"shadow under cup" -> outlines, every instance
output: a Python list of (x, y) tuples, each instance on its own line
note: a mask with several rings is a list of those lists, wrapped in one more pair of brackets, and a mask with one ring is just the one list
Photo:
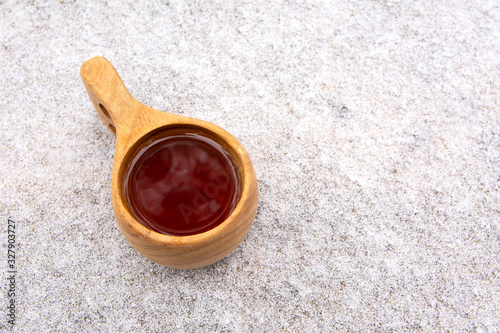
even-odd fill
[(164, 127), (151, 132), (136, 143), (125, 157), (121, 173), (122, 194), (129, 213), (140, 223), (151, 230), (163, 234), (175, 236), (186, 236), (202, 233), (218, 226), (229, 217), (240, 200), (242, 188), (239, 164), (235, 159), (237, 155), (221, 137), (205, 129), (192, 126), (190, 127)]

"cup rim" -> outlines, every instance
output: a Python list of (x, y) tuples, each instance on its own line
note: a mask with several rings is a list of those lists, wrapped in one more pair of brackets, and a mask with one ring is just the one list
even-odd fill
[[(150, 130), (130, 144), (120, 161), (115, 159), (112, 178), (113, 206), (117, 220), (122, 219), (132, 234), (158, 244), (177, 246), (182, 244), (191, 245), (203, 243), (215, 238), (229, 227), (239, 227), (234, 225), (245, 211), (245, 204), (249, 199), (251, 195), (252, 170), (248, 170), (251, 163), (249, 158), (241, 143), (225, 130), (213, 124), (202, 121), (204, 124), (169, 124)], [(136, 155), (139, 150), (152, 140), (159, 139), (166, 136), (181, 132), (197, 133), (208, 137), (225, 148), (234, 160), (235, 170), (238, 174), (240, 179), (241, 193), (238, 202), (229, 216), (220, 224), (206, 231), (190, 235), (173, 235), (163, 234), (150, 229), (138, 221), (131, 212), (126, 200), (124, 189), (124, 182), (128, 169), (128, 162)], [(165, 132), (171, 132), (166, 135)]]

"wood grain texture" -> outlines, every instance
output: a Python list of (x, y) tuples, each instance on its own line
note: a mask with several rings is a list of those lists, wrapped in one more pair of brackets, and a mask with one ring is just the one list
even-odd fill
[[(215, 263), (229, 254), (241, 243), (252, 225), (258, 205), (258, 191), (255, 171), (248, 155), (244, 148), (233, 136), (223, 129), (208, 122), (192, 118), (165, 113), (146, 106), (130, 95), (113, 66), (104, 57), (96, 57), (89, 60), (82, 65), (80, 72), (84, 85), (93, 104), (102, 121), (116, 136), (116, 143), (112, 179), (112, 199), (114, 212), (119, 226), (125, 237), (135, 249), (146, 257), (162, 265), (173, 268), (188, 269), (203, 267)], [(188, 129), (194, 131), (201, 131), (225, 147), (233, 156), (241, 181), (241, 198), (231, 215), (220, 225), (206, 232), (188, 236), (169, 236), (152, 231), (138, 222), (131, 214), (124, 198), (123, 185), (125, 173), (136, 150), (144, 141), (157, 136), (165, 136), (178, 129)]]

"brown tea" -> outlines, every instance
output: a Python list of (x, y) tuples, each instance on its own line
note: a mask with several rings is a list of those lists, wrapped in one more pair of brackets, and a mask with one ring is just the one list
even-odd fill
[(232, 212), (238, 203), (241, 193), (239, 174), (229, 152), (222, 146), (210, 138), (192, 133), (183, 133), (162, 138), (148, 144), (137, 153), (131, 163), (125, 178), (124, 188), (125, 196), (132, 214), (140, 223), (150, 229), (163, 234), (182, 236), (191, 235), (208, 231), (223, 222)]

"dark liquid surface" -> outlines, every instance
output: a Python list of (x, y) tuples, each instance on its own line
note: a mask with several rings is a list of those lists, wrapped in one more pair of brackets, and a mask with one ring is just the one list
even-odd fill
[(139, 151), (132, 161), (125, 179), (125, 195), (133, 215), (142, 224), (150, 229), (160, 233), (179, 236), (191, 235), (207, 231), (222, 223), (232, 212), (237, 204), (241, 193), (239, 178), (229, 153), (220, 145), (211, 139), (197, 134), (188, 133), (170, 136), (154, 141)]

